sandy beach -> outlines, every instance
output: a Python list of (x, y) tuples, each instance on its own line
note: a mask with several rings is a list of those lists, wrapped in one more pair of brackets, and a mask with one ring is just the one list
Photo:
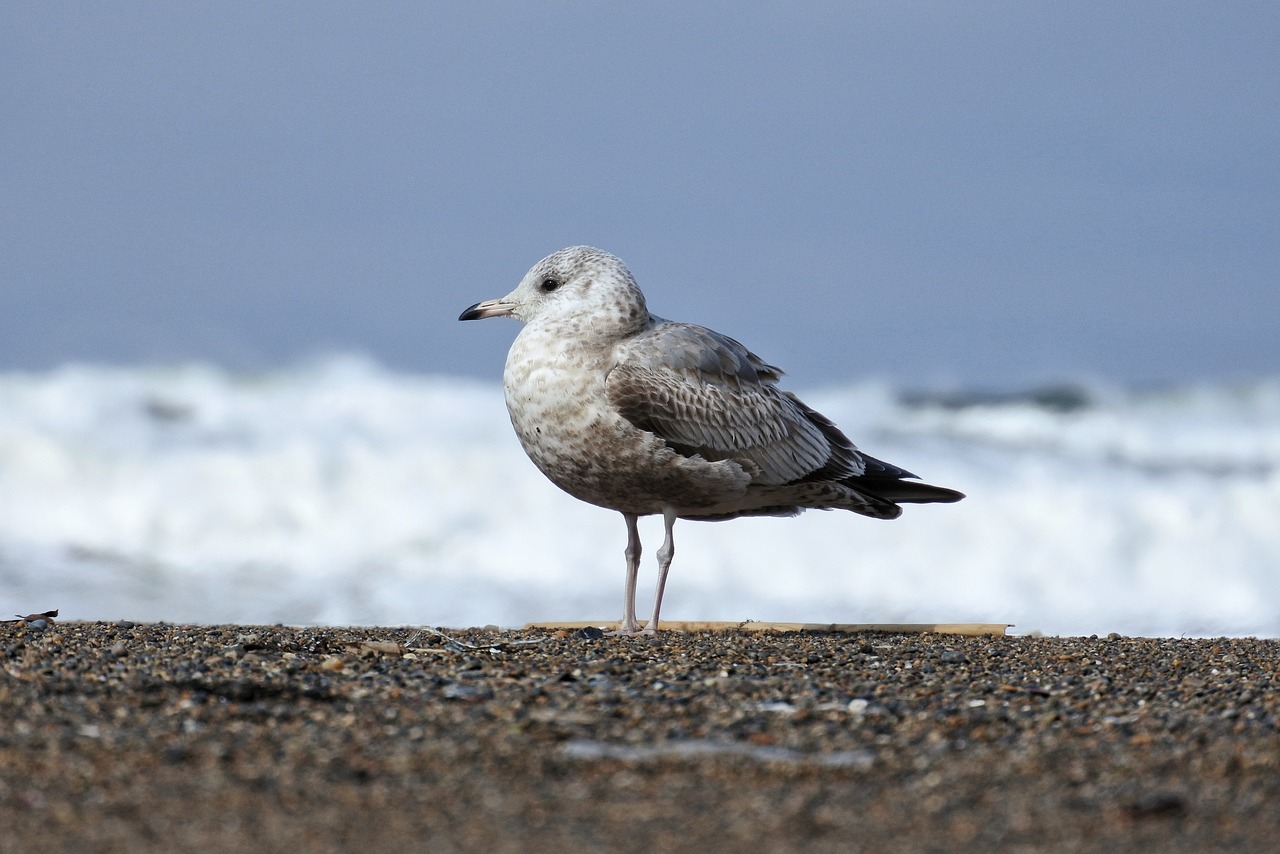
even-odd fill
[(621, 851), (751, 850), (756, 851), (911, 850), (1142, 851), (1273, 850), (1280, 825), (1280, 641), (1245, 639), (1043, 638), (860, 633), (665, 633), (654, 639), (599, 638), (595, 632), (310, 628), (67, 622), (38, 631), (15, 622), (0, 627), (0, 807), (5, 818), (0, 851), (332, 850), (524, 851), (554, 845)]

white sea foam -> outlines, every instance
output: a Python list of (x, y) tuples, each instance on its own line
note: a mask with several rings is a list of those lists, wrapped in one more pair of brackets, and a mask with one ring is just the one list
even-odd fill
[[(0, 374), (0, 606), (21, 613), (58, 607), (66, 618), (223, 622), (517, 625), (532, 619), (619, 618), (625, 530), (620, 515), (579, 503), (550, 486), (525, 458), (510, 430), (498, 385), (393, 373), (358, 358), (342, 358), (269, 374), (244, 377), (206, 366), (136, 369), (72, 366), (42, 374)], [(908, 507), (900, 521), (880, 522), (838, 512), (682, 525), (664, 613), (668, 619), (797, 620), (821, 622), (1008, 621), (1024, 632), (1280, 636), (1280, 381), (1228, 387), (1187, 387), (1154, 394), (1092, 387), (1080, 405), (1054, 407), (1025, 398), (902, 402), (895, 389), (873, 383), (804, 394), (866, 450), (970, 496), (959, 505)], [(654, 574), (651, 553), (642, 567), (642, 601)], [(648, 519), (644, 539), (660, 539), (660, 521)]]

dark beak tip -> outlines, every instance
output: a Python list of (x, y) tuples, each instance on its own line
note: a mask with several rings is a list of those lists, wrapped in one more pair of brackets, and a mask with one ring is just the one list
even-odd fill
[(481, 316), (477, 310), (480, 304), (478, 303), (469, 307), (461, 313), (458, 319), (460, 321), (475, 320)]

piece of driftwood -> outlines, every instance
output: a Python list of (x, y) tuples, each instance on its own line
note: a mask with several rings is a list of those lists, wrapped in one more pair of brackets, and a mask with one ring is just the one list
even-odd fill
[[(839, 624), (743, 621), (739, 622), (717, 621), (664, 621), (660, 624), (663, 631), (699, 631), (722, 632), (734, 631), (757, 632), (826, 632), (847, 633), (870, 632), (915, 633), (931, 633), (976, 636), (982, 635), (1003, 636), (1011, 624), (977, 623), (852, 624)], [(524, 628), (542, 630), (574, 630), (590, 627), (611, 629), (616, 625), (615, 621), (552, 621), (528, 623)]]

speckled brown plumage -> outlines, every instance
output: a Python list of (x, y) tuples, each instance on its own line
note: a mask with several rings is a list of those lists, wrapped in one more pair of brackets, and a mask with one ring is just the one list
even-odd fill
[(776, 385), (782, 373), (731, 338), (702, 327), (652, 316), (631, 273), (616, 256), (588, 247), (572, 247), (552, 254), (533, 267), (510, 295), (467, 308), (460, 320), (510, 315), (526, 323), (510, 349), (504, 374), (504, 390), (512, 424), (527, 455), (552, 482), (578, 499), (623, 513), (629, 530), (626, 606), (620, 633), (635, 633), (634, 588), (640, 550), (635, 517), (662, 513), (668, 534), (659, 555), (659, 586), (653, 617), (645, 631), (657, 630), (662, 592), (674, 547), (671, 532), (675, 518), (721, 520), (750, 515), (792, 516), (806, 509), (845, 509), (874, 518), (891, 519), (901, 514), (900, 503), (954, 502), (964, 497), (956, 491), (908, 480), (912, 473), (862, 454), (831, 421)]

